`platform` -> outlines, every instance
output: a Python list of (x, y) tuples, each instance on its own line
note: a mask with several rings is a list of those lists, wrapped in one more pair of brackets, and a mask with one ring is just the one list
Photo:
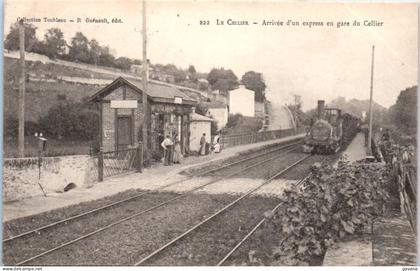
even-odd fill
[[(304, 133), (298, 135), (251, 144), (237, 146), (225, 149), (220, 153), (203, 156), (193, 156), (183, 159), (180, 164), (169, 166), (164, 166), (160, 164), (145, 169), (143, 173), (133, 173), (107, 178), (102, 183), (97, 183), (91, 188), (76, 188), (67, 192), (50, 194), (46, 197), (41, 196), (25, 199), (20, 201), (3, 204), (3, 222), (23, 217), (34, 215), (48, 211), (98, 199), (109, 196), (132, 189), (155, 190), (165, 185), (182, 178), (178, 173), (192, 167), (201, 166), (233, 157), (241, 153), (260, 148), (270, 145), (289, 142), (304, 137)], [(173, 188), (173, 191), (181, 192), (191, 188), (191, 186), (181, 184)], [(198, 178), (194, 180), (196, 185), (205, 181)], [(232, 190), (228, 187), (223, 187), (227, 193)], [(257, 185), (260, 180), (256, 180), (254, 185)], [(239, 186), (236, 183), (235, 187)], [(246, 190), (246, 187), (241, 188)], [(280, 191), (275, 192), (280, 194)]]
[(416, 237), (411, 228), (405, 215), (397, 213), (392, 213), (383, 218), (375, 220), (373, 224), (372, 231), (359, 236), (353, 236), (349, 241), (337, 243), (334, 247), (328, 249), (323, 262), (323, 266), (415, 266), (417, 263), (417, 254)]
[[(368, 227), (364, 234), (359, 236), (353, 236), (347, 241), (338, 243), (333, 247), (327, 250), (323, 264), (325, 266), (409, 266), (416, 265), (416, 257), (417, 253), (416, 242), (416, 237), (410, 227), (408, 220), (403, 214), (397, 213), (389, 213), (385, 218), (378, 219), (373, 222), (373, 227)], [(362, 133), (358, 133), (348, 148), (343, 153), (351, 163), (366, 158), (366, 148), (364, 145), (364, 137)]]
[(364, 134), (362, 133), (358, 133), (343, 153), (342, 156), (345, 156), (349, 162), (352, 162), (360, 160), (365, 159), (366, 155), (366, 148), (364, 144)]
[(375, 221), (373, 229), (372, 260), (374, 266), (391, 266), (395, 265), (402, 266), (415, 266), (417, 263), (417, 248), (416, 237), (411, 228), (407, 218), (404, 214), (394, 213), (382, 219)]

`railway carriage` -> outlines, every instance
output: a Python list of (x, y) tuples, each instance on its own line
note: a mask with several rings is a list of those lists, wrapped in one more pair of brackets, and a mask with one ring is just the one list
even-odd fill
[(318, 103), (318, 110), (317, 119), (312, 123), (308, 132), (305, 138), (305, 144), (303, 148), (304, 152), (312, 153), (325, 154), (334, 153), (351, 141), (357, 132), (359, 125), (359, 120), (358, 118), (346, 113), (342, 114), (341, 110), (337, 108), (325, 108), (325, 102), (321, 100)]

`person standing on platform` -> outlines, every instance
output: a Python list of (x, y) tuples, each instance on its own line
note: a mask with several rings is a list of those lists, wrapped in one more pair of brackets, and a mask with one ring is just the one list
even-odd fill
[(165, 166), (172, 165), (172, 152), (173, 142), (171, 139), (169, 135), (167, 135), (163, 142), (161, 144), (164, 150), (164, 164)]
[(199, 154), (201, 155), (205, 155), (206, 151), (206, 144), (207, 144), (205, 136), (207, 135), (204, 132), (200, 140), (200, 149)]
[(182, 156), (181, 151), (181, 146), (179, 141), (176, 141), (174, 147), (173, 159), (173, 163), (178, 164), (179, 164)]
[(219, 143), (220, 139), (220, 133), (218, 133), (214, 138), (213, 143), (214, 153), (219, 153), (221, 150), (220, 141)]

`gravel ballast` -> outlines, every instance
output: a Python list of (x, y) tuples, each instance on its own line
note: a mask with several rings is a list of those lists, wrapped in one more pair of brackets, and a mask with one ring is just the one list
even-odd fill
[[(241, 172), (233, 177), (244, 183), (243, 189), (238, 193), (226, 193), (229, 188), (218, 189), (222, 184), (226, 186), (231, 179), (225, 178), (219, 183), (210, 184), (207, 188), (210, 193), (206, 193), (205, 188), (167, 205), (127, 221), (30, 262), (26, 265), (132, 265), (162, 245), (176, 237), (237, 198), (243, 193), (255, 187), (265, 179), (307, 155), (297, 150), (280, 155), (271, 161)], [(278, 203), (279, 192), (274, 196), (266, 186), (263, 194), (246, 197), (236, 205), (207, 223), (194, 232), (146, 263), (144, 265), (214, 265), (260, 221), (266, 211), (270, 210)], [(44, 230), (37, 235), (26, 237), (9, 244), (5, 244), (3, 250), (3, 263), (11, 265), (116, 221), (178, 196), (189, 189), (181, 191), (151, 192), (137, 199), (53, 229)], [(4, 224), (4, 235), (9, 236), (71, 216), (143, 192), (139, 190), (132, 190), (110, 197), (8, 222)], [(227, 264), (240, 265), (247, 261), (249, 251), (255, 249), (255, 245), (269, 246), (278, 240), (274, 232), (272, 236), (265, 236), (256, 240), (254, 235), (232, 257)], [(324, 156), (313, 156), (280, 177), (297, 180), (305, 176), (309, 171), (309, 166), (315, 162), (323, 160)], [(190, 183), (195, 186), (222, 176), (207, 177)], [(274, 180), (284, 188), (288, 181)], [(267, 240), (263, 244), (258, 240)]]

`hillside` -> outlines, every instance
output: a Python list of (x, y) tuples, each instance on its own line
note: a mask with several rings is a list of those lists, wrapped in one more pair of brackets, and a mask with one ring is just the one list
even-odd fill
[[(362, 112), (368, 112), (369, 110), (369, 100), (363, 100), (353, 99), (347, 100), (343, 97), (339, 97), (328, 103), (327, 102), (327, 107), (335, 107), (341, 109), (344, 113), (348, 113), (361, 118), (362, 116)], [(373, 101), (372, 105), (374, 113), (376, 111), (383, 113), (386, 112), (387, 109), (381, 105), (374, 101)]]
[(293, 117), (292, 113), (287, 106), (279, 104), (267, 103), (267, 113), (269, 117), (268, 121), (268, 125), (265, 130), (271, 130), (290, 129), (295, 127), (295, 121)]
[[(71, 101), (80, 102), (92, 95), (100, 89), (102, 85), (87, 84), (67, 82), (57, 79), (62, 74), (72, 76), (76, 75), (85, 77), (92, 75), (85, 71), (51, 64), (43, 64), (39, 62), (28, 62), (27, 69), (28, 76), (26, 82), (25, 109), (25, 119), (28, 121), (37, 121), (39, 117), (45, 115), (52, 106), (64, 101)], [(18, 65), (16, 60), (8, 58), (4, 58), (4, 114), (5, 118), (9, 116), (17, 116), (18, 102), (18, 85), (13, 74), (17, 74)], [(107, 75), (101, 76), (104, 80)], [(94, 74), (94, 76), (99, 77), (99, 74)]]
[[(342, 110), (342, 113), (347, 113), (357, 117), (362, 118), (364, 111), (367, 115), (369, 111), (369, 100), (363, 100), (353, 99), (347, 100), (343, 97), (339, 97), (334, 99), (326, 104), (326, 107), (334, 108), (338, 108)], [(372, 102), (373, 109), (373, 117), (378, 123), (382, 122), (386, 118), (387, 110), (386, 108), (374, 101)], [(318, 109), (314, 108), (305, 112), (308, 117), (317, 115), (317, 110)]]
[[(113, 68), (95, 66), (87, 64), (75, 63), (61, 60), (53, 61), (44, 56), (31, 53), (27, 53), (26, 70), (27, 74), (25, 104), (25, 117), (27, 121), (37, 121), (39, 117), (45, 115), (51, 107), (61, 102), (68, 101), (81, 102), (87, 98), (119, 76), (122, 76), (134, 79), (139, 79), (138, 75)], [(17, 116), (18, 100), (18, 80), (16, 76), (19, 72), (19, 68), (17, 56), (14, 52), (5, 53), (4, 62), (4, 117)], [(189, 96), (199, 100), (207, 100), (207, 95), (197, 90), (181, 86), (175, 86)], [(166, 84), (168, 83), (153, 80), (149, 80), (161, 84)]]

